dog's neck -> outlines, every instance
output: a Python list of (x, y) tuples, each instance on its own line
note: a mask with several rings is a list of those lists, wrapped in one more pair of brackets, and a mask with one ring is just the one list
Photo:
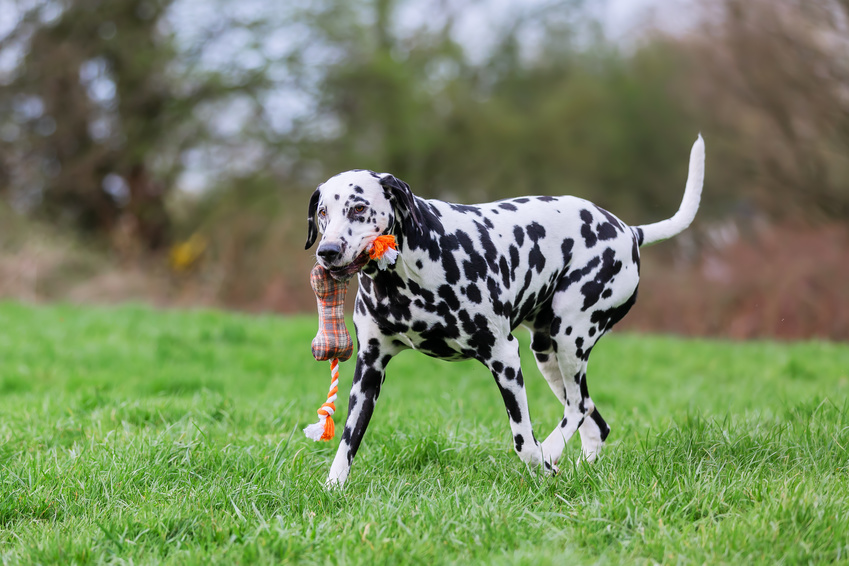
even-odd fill
[(369, 262), (359, 273), (360, 278), (367, 277), (379, 286), (383, 283), (392, 281), (399, 277), (404, 281), (413, 281), (423, 287), (427, 287), (428, 274), (422, 269), (431, 262), (421, 262), (417, 257), (416, 251), (428, 250), (433, 246), (438, 246), (440, 234), (444, 233), (444, 229), (440, 220), (422, 199), (416, 197), (414, 202), (422, 219), (421, 225), (416, 225), (409, 214), (399, 215), (387, 233), (396, 237), (396, 248), (398, 252), (398, 257), (395, 263), (386, 266), (385, 270), (379, 268), (376, 261)]

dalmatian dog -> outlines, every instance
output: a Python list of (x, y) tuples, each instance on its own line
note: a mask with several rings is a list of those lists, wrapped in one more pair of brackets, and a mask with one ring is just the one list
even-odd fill
[[(567, 441), (578, 431), (585, 460), (594, 461), (610, 430), (590, 396), (587, 384), (587, 363), (594, 345), (635, 304), (640, 272), (640, 247), (670, 238), (690, 226), (699, 206), (704, 174), (704, 144), (700, 135), (691, 149), (688, 177), (680, 210), (668, 220), (632, 228), (607, 211), (586, 200), (570, 196), (527, 196), (471, 206), (415, 197), (408, 185), (390, 174), (357, 169), (339, 174), (319, 186), (309, 199), (307, 250), (322, 235), (316, 254), (318, 262), (340, 281), (358, 274), (359, 285), (354, 314), (358, 349), (346, 423), (327, 481), (328, 487), (344, 485), (373, 413), (391, 358), (408, 348), (442, 360), (476, 359), (490, 370), (505, 404), (515, 451), (524, 463), (554, 473)], [(532, 429), (517, 340), (512, 333), (521, 326), (531, 333), (531, 347), (540, 371), (565, 410), (561, 421), (541, 443)], [(381, 270), (365, 251), (376, 235), (394, 234), (399, 252), (397, 262)]]

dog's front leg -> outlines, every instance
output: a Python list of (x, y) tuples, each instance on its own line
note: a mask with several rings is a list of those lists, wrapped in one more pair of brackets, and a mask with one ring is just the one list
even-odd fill
[(370, 338), (366, 344), (359, 344), (355, 371), (350, 392), (348, 412), (343, 434), (326, 482), (327, 487), (342, 486), (347, 479), (353, 459), (357, 452), (370, 420), (385, 376), (385, 368), (391, 358), (398, 351), (392, 351), (388, 344), (384, 344), (377, 338)]

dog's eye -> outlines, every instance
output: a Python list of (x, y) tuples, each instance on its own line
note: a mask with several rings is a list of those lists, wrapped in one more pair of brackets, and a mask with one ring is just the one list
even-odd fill
[(365, 206), (360, 204), (361, 205), (357, 205), (354, 207), (354, 211), (358, 213), (362, 213), (365, 209)]
[(323, 218), (324, 217), (326, 216), (326, 210), (324, 209), (320, 209), (318, 212), (319, 216)]

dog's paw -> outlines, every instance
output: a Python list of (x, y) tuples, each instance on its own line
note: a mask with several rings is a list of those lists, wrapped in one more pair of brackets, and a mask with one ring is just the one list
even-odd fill
[(548, 461), (544, 461), (541, 467), (545, 475), (550, 476), (555, 476), (560, 473), (559, 469), (556, 464), (552, 463)]
[(590, 450), (582, 450), (582, 456), (578, 459), (579, 463), (588, 464), (594, 463), (597, 459), (600, 451), (600, 447)]

